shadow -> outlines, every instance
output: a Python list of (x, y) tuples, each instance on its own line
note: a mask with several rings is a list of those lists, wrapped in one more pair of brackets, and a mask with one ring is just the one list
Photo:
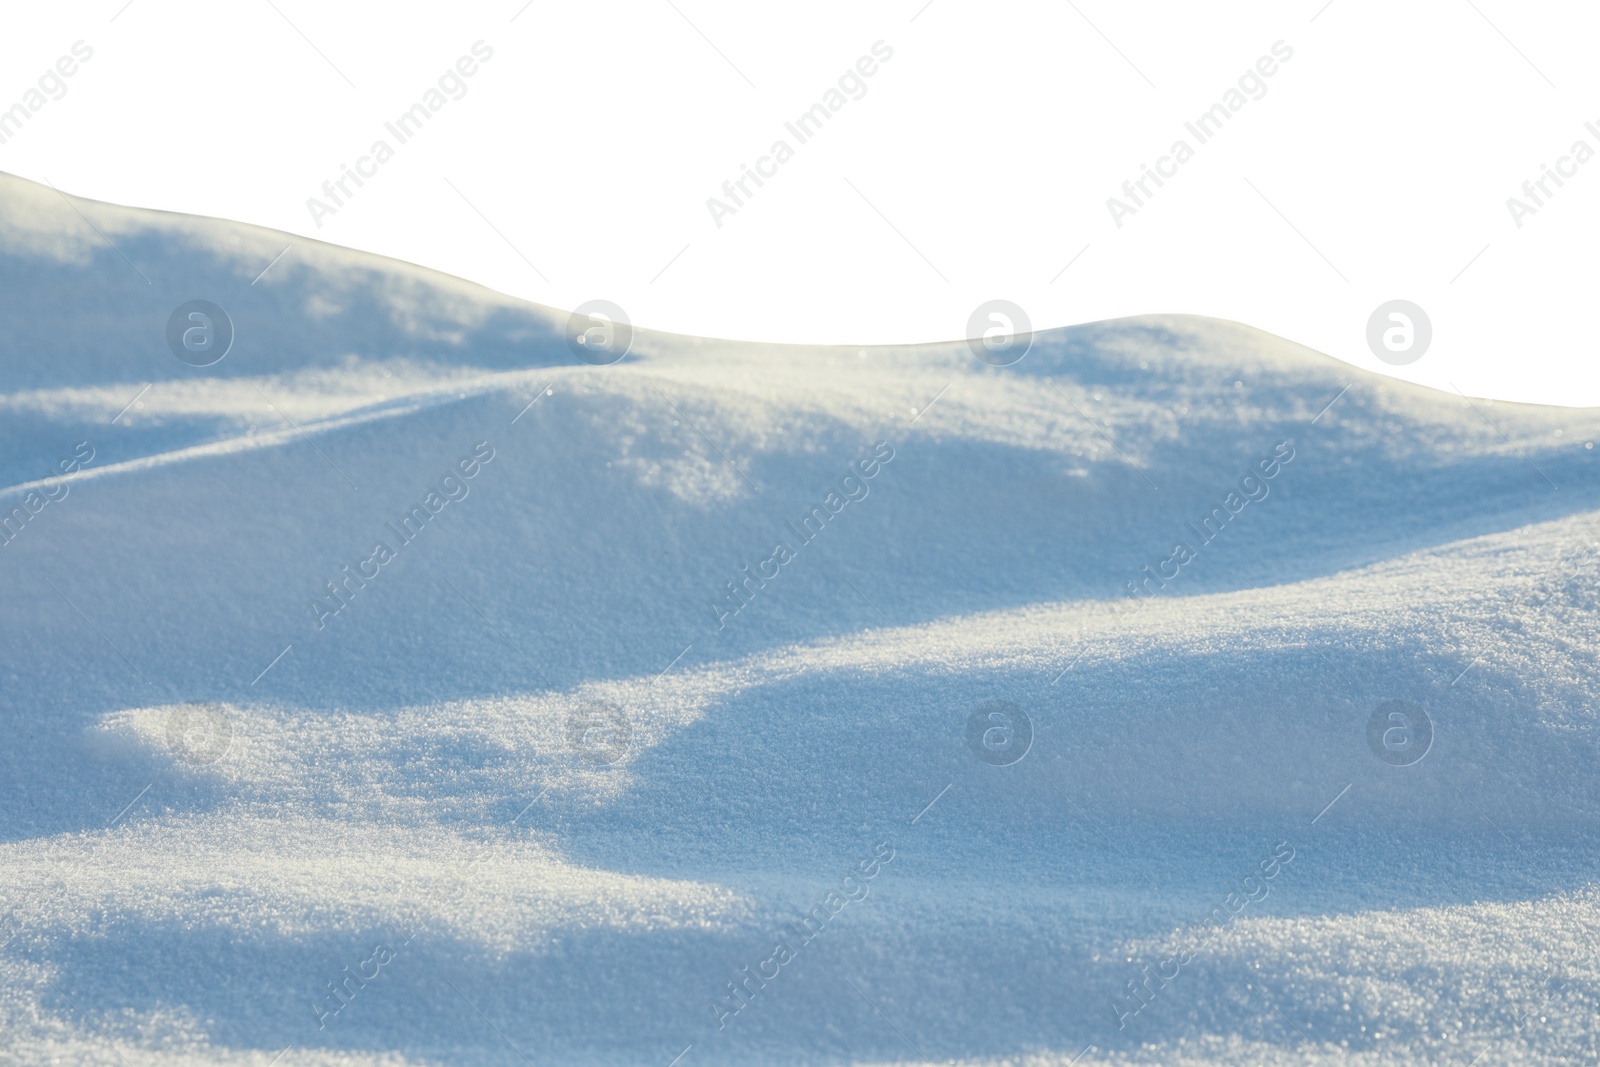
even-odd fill
[[(553, 927), (509, 951), (442, 936), (415, 944), (325, 1030), (307, 1007), (317, 988), (387, 935), (313, 913), (282, 932), (128, 914), (36, 930), (7, 950), (59, 969), (61, 989), (119, 1034), (118, 1014), (180, 1010), (223, 1045), (274, 1052), (286, 1044), (423, 1057), (665, 1064), (691, 1041), (699, 1062), (995, 1057), (1223, 1035), (1296, 1043), (1254, 987), (1289, 988), (1313, 1037), (1374, 1050), (1384, 1010), (1297, 968), (1291, 952), (1209, 954), (1122, 1031), (1110, 1003), (1138, 971), (1129, 949), (1207, 913), (1282, 839), (1300, 856), (1252, 916), (1313, 920), (1400, 909), (1539, 901), (1595, 882), (1592, 587), (1568, 581), (1546, 539), (1524, 559), (1515, 539), (1417, 563), (1443, 583), (1522, 578), (1569, 623), (1563, 647), (1544, 640), (1521, 602), (1484, 605), (1452, 587), (1415, 606), (1382, 600), (1384, 575), (1337, 603), (1229, 605), (1202, 597), (1302, 583), (1600, 509), (1600, 467), (1556, 427), (1588, 425), (1593, 415), (1510, 409), (1502, 426), (1459, 400), (1367, 377), (1255, 332), (1177, 317), (1051, 330), (1018, 367), (997, 372), (939, 345), (883, 354), (903, 367), (1014, 385), (1060, 424), (1032, 437), (938, 410), (918, 423), (789, 409), (781, 431), (747, 418), (752, 393), (673, 378), (683, 362), (764, 355), (831, 368), (836, 351), (640, 335), (642, 356), (610, 369), (577, 366), (559, 335), (560, 315), (409, 266), (306, 241), (256, 280), (282, 235), (79, 202), (117, 244), (105, 248), (63, 203), (51, 208), (83, 245), (0, 255), (5, 392), (195, 382), (404, 361), (450, 374), (550, 368), (556, 393), (517, 381), (264, 447), (214, 411), (104, 428), (72, 405), (24, 407), (0, 429), (0, 478), (36, 478), (79, 439), (94, 438), (98, 466), (228, 438), (229, 450), (78, 481), (0, 550), (0, 843), (103, 831), (109, 823), (240, 808), (368, 814), (358, 788), (376, 781), (410, 804), (417, 822), (475, 828), (474, 796), (541, 782), (529, 741), (453, 730), (445, 704), (671, 676), (688, 721), (608, 773), (619, 793), (562, 786), (527, 822), (582, 866), (748, 889), (758, 913), (732, 926)], [(384, 760), (341, 777), (310, 758), (333, 742), (302, 732), (268, 799), (173, 769), (160, 754), (97, 740), (103, 717), (130, 708), (207, 699), (288, 710), (379, 737)], [(1085, 619), (1144, 578), (1276, 443), (1292, 438), (1295, 459), (1159, 590), (1186, 625), (1055, 634), (1036, 618)], [(895, 865), (723, 1029), (708, 1003), (880, 840), (898, 849)], [(715, 606), (872, 446), (891, 440), (896, 456), (733, 615)], [(222, 302), (237, 326), (236, 349), (214, 368), (192, 369), (164, 349), (166, 315), (195, 295)], [(1013, 767), (980, 763), (965, 739), (968, 715), (998, 697), (1032, 717), (1033, 749)], [(1428, 709), (1434, 747), (1409, 768), (1380, 763), (1367, 742), (1369, 716), (1393, 697)], [(413, 538), (393, 527), (483, 443), (494, 452)], [(1075, 412), (1056, 382), (1128, 404)], [(383, 541), (395, 556), (361, 582), (347, 577)], [(1506, 654), (1461, 672), (1490, 629)], [(1437, 1035), (1409, 1021), (1400, 1038), (1424, 1044)]]
[[(0, 551), (11, 612), (0, 624), (11, 685), (0, 692), (0, 723), (34, 742), (0, 753), (12, 782), (33, 792), (26, 823), (8, 821), (0, 837), (98, 825), (109, 798), (49, 783), (81, 734), (107, 712), (168, 702), (215, 700), (373, 713), (448, 701), (573, 688), (604, 679), (654, 677), (675, 660), (678, 673), (788, 647), (975, 613), (1123, 596), (1121, 586), (1167, 556), (1183, 525), (1230, 485), (1240, 462), (1176, 443), (1150, 464), (1167, 482), (1158, 497), (1114, 460), (1066, 477), (1056, 455), (993, 443), (907, 441), (871, 482), (869, 496), (849, 506), (737, 615), (720, 621), (713, 600), (789, 531), (863, 449), (858, 428), (819, 418), (803, 451), (756, 456), (749, 475), (762, 491), (755, 496), (661, 404), (578, 392), (511, 426), (526, 399), (487, 394), (285, 445), (184, 461), (183, 465), (78, 482)], [(1582, 470), (1543, 457), (1568, 486), (1559, 497), (1531, 486), (1520, 458), (1485, 457), (1420, 471), (1391, 461), (1375, 443), (1303, 442), (1266, 499), (1250, 505), (1158, 595), (1184, 598), (1302, 581), (1567, 514), (1593, 495)], [(497, 457), (408, 545), (391, 527), (483, 440), (493, 441)], [(311, 605), (368, 556), (380, 539), (398, 553), (331, 618)], [(703, 494), (704, 474), (682, 496), (660, 471), (698, 448), (735, 487), (726, 498)], [(1325, 687), (1339, 660), (1307, 651), (1306, 662), (1278, 665), (1297, 686)], [(631, 460), (599, 429), (629, 425)], [(1052, 677), (1080, 647), (1064, 634)], [(1391, 688), (1412, 684), (1414, 664), (1398, 664)], [(1312, 626), (1296, 640), (1330, 641)], [(1235, 668), (1259, 678), (1261, 662)]]
[[(424, 928), (412, 941), (379, 920), (368, 927), (273, 935), (203, 924), (112, 916), (94, 934), (62, 937), (49, 944), (58, 994), (43, 984), (33, 990), (45, 1012), (70, 1022), (73, 1004), (93, 1004), (106, 1039), (134, 1043), (136, 1019), (156, 1011), (197, 1022), (214, 1045), (273, 1054), (285, 1047), (480, 1062), (663, 1063), (692, 1043), (699, 1062), (734, 1063), (776, 1059), (817, 1064), (877, 1060), (1007, 1057), (1045, 1049), (1124, 1051), (1227, 1033), (1292, 1047), (1298, 1038), (1251, 990), (1270, 988), (1314, 1039), (1364, 1048), (1422, 1045), (1450, 1027), (1448, 1018), (1415, 1030), (1379, 1004), (1360, 1004), (1353, 1013), (1318, 1001), (1331, 992), (1299, 973), (1292, 953), (1247, 957), (1224, 940), (1204, 949), (1169, 982), (1155, 983), (1147, 1006), (1123, 1020), (1117, 1006), (1137, 1003), (1124, 991), (1164, 950), (1128, 948), (1198, 923), (1272, 848), (1272, 838), (1235, 832), (1161, 856), (1164, 874), (1191, 887), (1160, 900), (1108, 889), (1091, 873), (1110, 853), (1088, 849), (1079, 855), (1080, 876), (1043, 883), (993, 863), (952, 879), (937, 868), (936, 847), (907, 846), (870, 884), (870, 891), (803, 940), (788, 925), (821, 899), (838, 869), (825, 867), (764, 894), (758, 916), (734, 931), (554, 927), (512, 950), (500, 951)], [(1401, 912), (1436, 894), (1423, 882), (1439, 876), (1465, 884), (1520, 869), (1530, 857), (1486, 836), (1336, 834), (1307, 842), (1227, 930), (1265, 919), (1323, 915), (1328, 900)], [(1531, 852), (1557, 877), (1594, 876), (1594, 862), (1553, 845)], [(725, 985), (757, 970), (781, 938), (793, 956), (735, 1002)], [(330, 993), (347, 966), (372, 977)], [(1442, 858), (1465, 843), (1477, 869)], [(387, 965), (362, 967), (382, 946), (393, 952)]]

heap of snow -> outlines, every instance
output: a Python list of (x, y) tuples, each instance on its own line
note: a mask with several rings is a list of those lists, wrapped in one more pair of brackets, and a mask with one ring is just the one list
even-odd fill
[[(0, 531), (0, 1059), (22, 1063), (436, 1064), (1437, 1063), (1592, 1061), (1600, 1000), (1596, 745), (1600, 634), (1600, 413), (1466, 400), (1370, 375), (1235, 323), (1153, 316), (1047, 332), (1009, 369), (977, 362), (965, 343), (861, 350), (708, 341), (639, 331), (622, 363), (590, 367), (567, 349), (564, 316), (426, 270), (233, 223), (117, 208), (0, 178)], [(194, 298), (225, 307), (236, 333), (225, 359), (198, 369), (167, 350), (168, 315)]]

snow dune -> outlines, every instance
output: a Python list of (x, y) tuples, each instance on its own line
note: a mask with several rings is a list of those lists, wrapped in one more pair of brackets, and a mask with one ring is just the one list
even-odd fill
[[(625, 361), (590, 367), (567, 350), (564, 316), (419, 268), (237, 224), (118, 208), (0, 177), (0, 519), (0, 901), (0, 1061), (127, 1064), (932, 1064), (1539, 1063), (1593, 1061), (1600, 1007), (1595, 691), (1600, 680), (1600, 413), (1468, 400), (1369, 375), (1248, 327), (1191, 317), (1153, 317), (1048, 331), (1009, 369), (977, 362), (965, 343), (865, 349), (744, 344), (639, 332)], [(226, 358), (196, 369), (167, 351), (167, 315), (196, 297), (224, 306), (236, 330)]]

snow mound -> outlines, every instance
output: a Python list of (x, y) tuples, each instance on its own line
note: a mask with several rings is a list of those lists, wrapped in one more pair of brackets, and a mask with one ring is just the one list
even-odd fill
[[(637, 332), (626, 360), (591, 367), (566, 346), (566, 316), (411, 266), (228, 222), (117, 208), (0, 177), (0, 572), (0, 1062), (300, 1064), (1162, 1064), (1576, 1062), (1596, 1056), (1600, 630), (1600, 413), (1469, 400), (1375, 377), (1243, 326), (1192, 317), (1148, 317), (1048, 331), (1009, 369), (977, 362), (965, 343), (861, 349), (773, 346)], [(222, 306), (234, 328), (226, 357), (197, 368), (168, 349), (168, 317), (197, 298)]]

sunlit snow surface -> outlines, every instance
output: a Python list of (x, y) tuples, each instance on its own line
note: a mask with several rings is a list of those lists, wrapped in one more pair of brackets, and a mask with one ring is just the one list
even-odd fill
[[(963, 343), (896, 349), (762, 347), (639, 332), (621, 364), (589, 367), (567, 350), (564, 317), (421, 269), (229, 223), (127, 210), (0, 180), (0, 517), (21, 508), (0, 548), (0, 1061), (103, 1064), (928, 1064), (1593, 1063), (1600, 1031), (1600, 796), (1595, 705), (1600, 644), (1600, 413), (1475, 401), (1379, 379), (1246, 327), (1182, 316), (1051, 330), (1015, 367), (988, 367)], [(225, 307), (237, 336), (223, 361), (194, 369), (167, 351), (167, 316), (196, 297)], [(1433, 737), (1415, 763), (1368, 735), (1388, 701), (1428, 716)], [(1020, 762), (969, 738), (969, 718), (999, 707), (1033, 738)], [(393, 530), (419, 504), (429, 519), (408, 541)], [(796, 533), (819, 506), (821, 534)]]

